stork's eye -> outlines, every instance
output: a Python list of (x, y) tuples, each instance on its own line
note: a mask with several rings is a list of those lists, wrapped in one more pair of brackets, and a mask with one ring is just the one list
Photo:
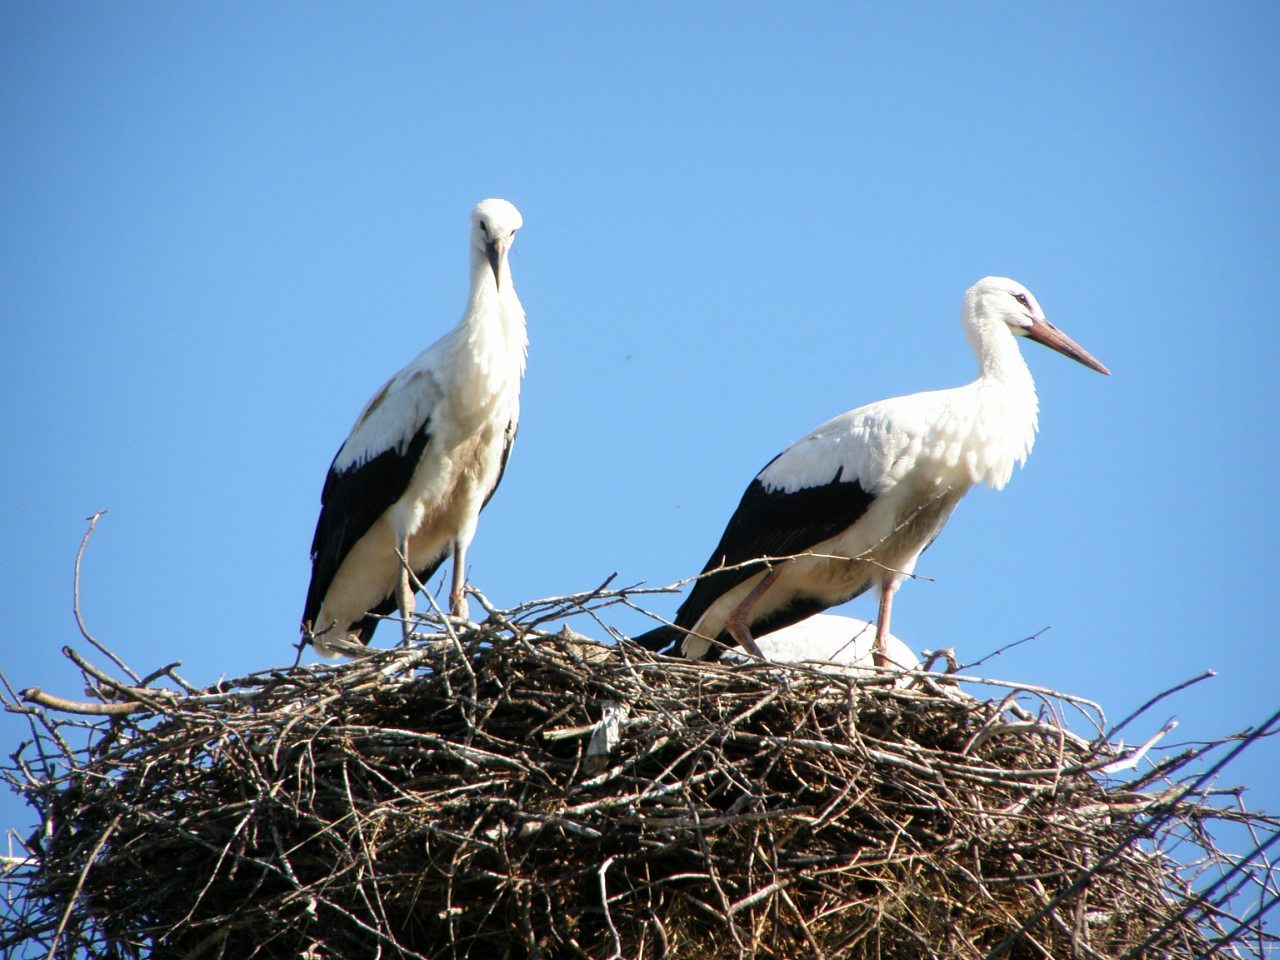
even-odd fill
[(1030, 310), (1030, 304), (1026, 294), (1020, 292), (1014, 294), (1014, 299), (1024, 307)]

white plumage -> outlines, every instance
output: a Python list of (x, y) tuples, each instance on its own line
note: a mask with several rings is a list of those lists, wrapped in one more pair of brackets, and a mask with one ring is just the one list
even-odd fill
[(881, 592), (876, 628), (881, 658), (889, 628), (893, 594), (971, 486), (981, 483), (1000, 490), (1031, 451), (1037, 426), (1037, 400), (1033, 381), (1016, 338), (1032, 338), (1104, 374), (1108, 369), (1048, 322), (1029, 290), (1012, 280), (988, 276), (966, 291), (961, 316), (964, 332), (978, 359), (979, 377), (965, 386), (904, 396), (865, 405), (831, 419), (776, 457), (757, 474), (671, 627), (661, 627), (635, 639), (650, 648), (662, 650), (680, 638), (686, 657), (715, 656), (724, 645), (736, 643), (761, 656), (753, 639), (849, 600), (875, 585)]
[[(860, 618), (822, 613), (755, 639), (766, 660), (778, 662), (832, 665), (831, 670), (853, 676), (867, 675), (874, 664), (876, 625)], [(919, 666), (919, 659), (911, 649), (896, 636), (890, 634), (884, 638), (889, 666), (907, 671)], [(745, 657), (744, 653), (734, 650), (726, 653), (726, 657), (733, 655)]]
[(473, 208), (470, 247), (470, 296), (459, 324), (392, 377), (369, 401), (333, 461), (325, 483), (312, 551), (312, 576), (302, 620), (302, 629), (322, 655), (335, 654), (333, 640), (367, 642), (379, 618), (399, 608), (407, 635), (414, 606), (415, 581), (425, 583), (452, 550), (451, 613), (466, 617), (465, 558), (480, 512), (499, 484), (516, 433), (527, 344), (524, 312), (512, 282), (507, 255), (523, 219), (512, 203), (490, 198)]

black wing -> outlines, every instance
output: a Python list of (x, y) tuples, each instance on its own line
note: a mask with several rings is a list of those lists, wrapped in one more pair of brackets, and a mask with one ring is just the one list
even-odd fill
[[(781, 557), (802, 553), (846, 529), (862, 516), (874, 499), (857, 480), (844, 481), (841, 466), (828, 483), (788, 492), (766, 489), (757, 476), (747, 488), (738, 507), (703, 570), (704, 574), (721, 567), (736, 567), (704, 576), (696, 582), (689, 596), (677, 611), (675, 623), (686, 630), (692, 629), (710, 606), (722, 595), (760, 571), (764, 564), (747, 562), (763, 557)], [(790, 622), (795, 622), (822, 606), (793, 617)], [(778, 623), (769, 628), (776, 629), (784, 624)]]
[[(329, 587), (346, 556), (383, 513), (403, 495), (429, 443), (429, 418), (411, 438), (403, 451), (391, 448), (353, 468), (338, 473), (331, 465), (321, 496), (322, 505), (311, 549), (312, 573), (302, 620), (303, 625), (314, 623)], [(365, 638), (372, 622), (367, 619), (361, 622), (360, 632)]]
[[(396, 611), (397, 605), (394, 592), (369, 611), (368, 615), (352, 626), (352, 631), (356, 633), (361, 641), (367, 645), (375, 628), (381, 619)], [(503, 477), (517, 431), (517, 424), (513, 420), (508, 426), (505, 433), (505, 445), (502, 453), (499, 472), (493, 486), (487, 494), (481, 508), (487, 506)], [(425, 567), (414, 571), (417, 581), (425, 586), (448, 555), (447, 551), (432, 559)], [(318, 611), (318, 602), (317, 608), (312, 614), (313, 618)]]
[(517, 421), (513, 420), (508, 423), (505, 432), (505, 440), (498, 473), (493, 485), (486, 495), (481, 507), (482, 511), (492, 498), (503, 478), (517, 434), (518, 426)]

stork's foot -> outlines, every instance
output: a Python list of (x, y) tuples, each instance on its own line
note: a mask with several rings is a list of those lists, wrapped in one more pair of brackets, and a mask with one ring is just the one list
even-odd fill
[(450, 610), (452, 616), (468, 622), (470, 621), (468, 603), (464, 593), (459, 592), (451, 594), (450, 601)]
[(726, 623), (726, 630), (737, 644), (752, 656), (764, 661), (766, 658), (751, 634), (750, 627), (745, 616), (745, 604), (741, 604), (731, 614)]
[(762, 578), (728, 616), (725, 629), (735, 641), (751, 655), (761, 660), (767, 659), (751, 635), (749, 620), (749, 614), (754, 606), (773, 584), (781, 572), (781, 568), (773, 568), (768, 570)]
[(728, 625), (728, 631), (735, 641), (750, 655), (762, 661), (767, 659), (746, 626), (742, 625), (740, 632), (734, 630), (734, 625)]
[(892, 668), (894, 665), (890, 660), (887, 653), (887, 646), (883, 636), (877, 634), (873, 647), (873, 665), (877, 668)]

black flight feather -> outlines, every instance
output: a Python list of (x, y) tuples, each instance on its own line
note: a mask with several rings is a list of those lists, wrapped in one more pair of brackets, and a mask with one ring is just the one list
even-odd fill
[(499, 470), (492, 486), (486, 495), (481, 507), (482, 512), (495, 493), (503, 478), (517, 434), (518, 426), (517, 421), (513, 420), (508, 423), (504, 433), (505, 440), (499, 466)]
[[(397, 611), (397, 602), (393, 592), (370, 611), (368, 615), (352, 625), (351, 630), (358, 635), (361, 642), (367, 645), (377, 624), (383, 618)], [(492, 498), (503, 478), (517, 431), (517, 425), (514, 420), (509, 423), (505, 432), (506, 440), (501, 457), (499, 471), (493, 485), (487, 493), (481, 507), (482, 511)], [(447, 548), (422, 568), (414, 572), (418, 583), (426, 585), (450, 553)]]
[[(302, 624), (313, 624), (329, 588), (346, 556), (385, 511), (404, 494), (430, 440), (429, 418), (410, 439), (404, 450), (390, 448), (358, 465), (339, 472), (331, 465), (321, 496), (322, 507), (317, 523), (311, 551), (312, 573), (302, 620)], [(361, 626), (361, 638), (367, 639), (366, 630)], [(393, 598), (390, 609), (395, 607)]]
[[(856, 480), (844, 481), (841, 466), (829, 482), (788, 492), (767, 489), (758, 476), (749, 485), (695, 586), (679, 609), (673, 622), (684, 631), (692, 630), (713, 603), (730, 590), (760, 572), (765, 564), (748, 562), (763, 557), (783, 557), (803, 553), (849, 528), (864, 514), (875, 498)], [(830, 604), (813, 597), (797, 595), (764, 618), (751, 620), (752, 635), (761, 636), (799, 621), (826, 608)], [(660, 627), (634, 639), (648, 649), (663, 650), (684, 634), (669, 627)], [(718, 639), (732, 643), (726, 632)], [(708, 573), (721, 567), (735, 568)]]
[[(302, 622), (314, 623), (326, 593), (347, 554), (385, 511), (403, 494), (430, 441), (429, 419), (412, 438), (403, 454), (392, 448), (354, 468), (338, 473), (331, 468), (321, 497), (322, 507), (312, 547), (313, 571)], [(396, 611), (397, 602), (393, 591), (350, 628), (367, 645), (375, 628), (382, 618)], [(482, 508), (487, 505), (502, 480), (516, 435), (517, 425), (514, 420), (507, 425), (499, 472), (492, 488), (486, 493)], [(417, 581), (425, 585), (448, 556), (448, 548), (415, 572)]]

